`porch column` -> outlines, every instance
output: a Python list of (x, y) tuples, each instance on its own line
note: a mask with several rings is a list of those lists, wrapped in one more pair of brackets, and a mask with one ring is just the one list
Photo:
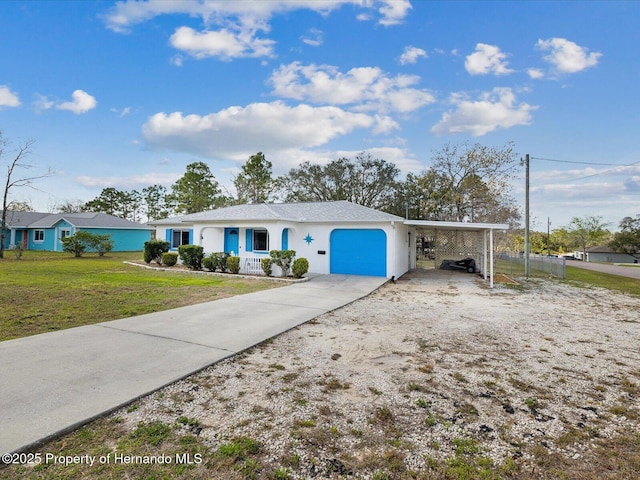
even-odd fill
[(15, 233), (16, 233), (15, 229), (11, 228), (10, 231), (10, 247), (15, 245)]

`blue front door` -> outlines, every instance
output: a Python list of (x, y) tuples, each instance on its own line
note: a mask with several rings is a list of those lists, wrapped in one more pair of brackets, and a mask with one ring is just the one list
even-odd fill
[(239, 255), (239, 228), (225, 228), (224, 235), (224, 252), (233, 252), (234, 255)]

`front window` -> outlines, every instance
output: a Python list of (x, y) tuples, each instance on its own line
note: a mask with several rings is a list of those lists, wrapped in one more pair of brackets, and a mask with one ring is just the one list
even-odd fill
[(190, 243), (189, 240), (189, 230), (173, 230), (172, 235), (172, 243), (171, 248), (177, 248), (182, 245), (186, 245)]
[(34, 233), (34, 241), (37, 242), (43, 242), (44, 240), (44, 230), (35, 230)]
[(263, 229), (256, 229), (253, 233), (253, 251), (269, 251), (269, 242), (268, 231)]
[(66, 237), (71, 236), (71, 232), (70, 229), (64, 229), (60, 231), (61, 237), (61, 239), (65, 239)]

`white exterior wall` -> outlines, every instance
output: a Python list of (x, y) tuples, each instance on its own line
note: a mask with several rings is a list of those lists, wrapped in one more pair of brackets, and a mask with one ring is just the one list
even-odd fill
[[(287, 222), (277, 221), (260, 223), (254, 222), (231, 222), (223, 224), (196, 223), (192, 226), (184, 225), (157, 226), (156, 238), (166, 239), (166, 229), (182, 229), (193, 228), (193, 238), (195, 244), (203, 246), (205, 254), (224, 251), (224, 228), (239, 228), (239, 256), (264, 256), (268, 253), (246, 252), (246, 230), (264, 228), (269, 232), (269, 250), (282, 250), (282, 230), (289, 228), (288, 249), (296, 251), (296, 258), (305, 257), (309, 262), (309, 273), (328, 274), (330, 269), (330, 236), (333, 229), (381, 229), (386, 233), (387, 247), (387, 278), (398, 278), (410, 268), (409, 228), (400, 222), (376, 223), (334, 223), (328, 224)], [(310, 244), (304, 239), (312, 238)], [(411, 240), (415, 244), (415, 237)]]

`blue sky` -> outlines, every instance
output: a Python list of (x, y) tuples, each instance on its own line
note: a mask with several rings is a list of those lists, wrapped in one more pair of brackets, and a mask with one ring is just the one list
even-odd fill
[[(14, 189), (13, 199), (30, 202), (38, 211), (50, 211), (59, 203), (93, 200), (105, 186), (130, 191), (158, 183), (170, 187), (193, 161), (205, 161), (221, 184), (231, 189), (233, 176), (249, 156), (261, 150), (273, 164), (275, 174), (282, 174), (305, 160), (322, 163), (364, 151), (398, 165), (404, 174), (428, 169), (433, 153), (448, 143), (472, 142), (494, 147), (513, 141), (520, 156), (531, 154), (531, 210), (533, 227), (545, 231), (549, 217), (552, 229), (567, 225), (573, 216), (601, 215), (614, 229), (623, 217), (640, 214), (640, 90), (637, 83), (640, 76), (640, 2), (332, 0), (238, 1), (175, 0), (125, 1), (1, 1), (0, 8), (0, 129), (15, 146), (34, 138), (31, 174), (51, 168), (56, 174), (33, 184), (37, 189)], [(514, 180), (514, 197), (524, 206), (524, 176)]]

